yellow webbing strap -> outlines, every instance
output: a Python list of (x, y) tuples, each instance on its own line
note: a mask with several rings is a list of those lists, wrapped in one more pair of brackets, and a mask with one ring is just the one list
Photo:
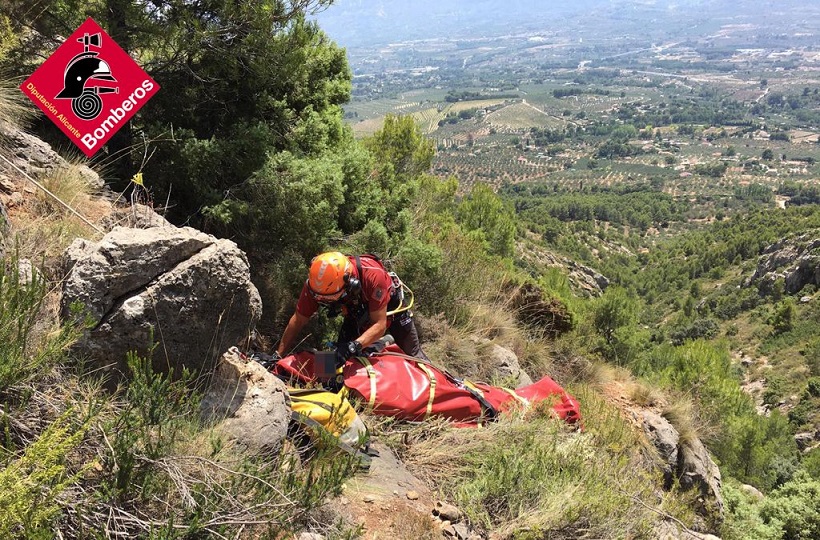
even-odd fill
[(370, 396), (368, 402), (369, 407), (374, 408), (375, 404), (377, 390), (376, 387), (376, 372), (369, 360), (365, 356), (356, 357), (364, 366), (367, 372), (370, 383)]
[(528, 407), (530, 402), (526, 399), (520, 396), (512, 390), (504, 387), (498, 387), (502, 390), (506, 392), (516, 399), (519, 403), (526, 407)]
[(437, 382), (435, 375), (425, 364), (421, 362), (416, 362), (417, 366), (425, 372), (430, 380), (430, 388), (428, 401), (426, 409), (425, 420), (431, 415), (434, 401)]

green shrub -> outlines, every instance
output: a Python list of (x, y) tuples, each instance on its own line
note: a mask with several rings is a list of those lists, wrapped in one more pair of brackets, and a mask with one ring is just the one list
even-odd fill
[(84, 435), (87, 426), (76, 426), (72, 421), (73, 411), (69, 410), (48, 427), (20, 456), (5, 463), (0, 470), (0, 538), (50, 538), (49, 524), (60, 512), (57, 498), (64, 490), (79, 480), (80, 473), (72, 474), (66, 465), (67, 455), (78, 446)]
[(718, 326), (714, 320), (705, 318), (700, 318), (695, 320), (690, 324), (674, 330), (670, 332), (670, 338), (673, 344), (680, 345), (688, 340), (705, 339), (710, 339), (716, 336), (718, 332)]
[(770, 494), (762, 503), (760, 509), (760, 515), (764, 523), (779, 528), (782, 532), (781, 539), (786, 540), (812, 540), (820, 537), (820, 481), (813, 479), (804, 471), (799, 471), (793, 479)]
[(815, 397), (820, 397), (820, 377), (815, 376), (810, 378), (807, 382), (807, 386), (806, 391), (808, 396)]
[(816, 447), (803, 457), (801, 465), (810, 475), (813, 479), (820, 481), (820, 447)]
[(725, 507), (725, 521), (721, 530), (721, 537), (725, 540), (782, 540), (782, 534), (778, 527), (764, 524), (759, 514), (760, 502), (753, 496), (741, 490), (736, 480), (729, 479), (724, 485), (722, 491)]
[[(248, 454), (213, 426), (202, 425), (199, 414), (200, 398), (190, 374), (184, 371), (180, 379), (153, 371), (150, 360), (130, 353), (127, 360), (130, 372), (128, 386), (111, 402), (115, 413), (103, 426), (102, 472), (78, 511), (88, 517), (75, 525), (92, 537), (94, 532), (108, 525), (115, 536), (159, 538), (165, 540), (230, 537), (283, 538), (304, 527), (309, 512), (324, 502), (329, 495), (338, 494), (344, 481), (355, 471), (359, 463), (356, 457), (339, 450), (337, 439), (321, 433), (309, 458), (304, 458), (295, 452)], [(135, 512), (141, 516), (140, 520), (131, 519)]]
[(0, 394), (11, 386), (30, 379), (62, 358), (62, 351), (77, 335), (71, 328), (66, 327), (51, 335), (41, 336), (35, 333), (44, 299), (47, 292), (47, 285), (40, 271), (33, 267), (28, 271), (20, 271), (19, 256), (15, 255), (0, 262)]
[(175, 381), (170, 375), (153, 372), (151, 359), (141, 357), (134, 353), (128, 353), (127, 360), (130, 376), (120, 411), (106, 431), (113, 433), (112, 452), (106, 461), (107, 468), (112, 473), (110, 486), (114, 495), (122, 500), (128, 497), (133, 483), (143, 486), (143, 497), (152, 494), (152, 483), (156, 478), (149, 462), (170, 454), (176, 441), (183, 431), (198, 414), (199, 398), (187, 387), (192, 381), (192, 375), (187, 370), (183, 371), (181, 378)]

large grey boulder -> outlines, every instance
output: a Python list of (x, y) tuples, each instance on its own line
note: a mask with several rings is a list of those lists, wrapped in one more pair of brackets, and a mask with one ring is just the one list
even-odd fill
[(133, 350), (147, 355), (153, 339), (158, 345), (154, 353), (155, 368), (178, 371), (185, 367), (196, 369), (212, 367), (221, 352), (245, 338), (261, 316), (261, 298), (250, 280), (249, 264), (245, 255), (232, 241), (217, 239), (191, 228), (169, 228), (133, 229), (116, 227), (98, 242), (77, 239), (66, 251), (63, 262), (65, 273), (61, 302), (61, 316), (65, 319), (76, 317), (71, 305), (81, 304), (92, 325), (74, 348), (95, 366), (113, 370), (113, 379), (118, 378), (116, 371), (125, 373), (127, 352)]
[(290, 400), (285, 384), (256, 362), (248, 359), (233, 348), (223, 355), (212, 376), (210, 385), (201, 404), (202, 413), (206, 421), (215, 425), (216, 429), (225, 434), (239, 445), (253, 452), (276, 452), (281, 446), (286, 436), (291, 415)]

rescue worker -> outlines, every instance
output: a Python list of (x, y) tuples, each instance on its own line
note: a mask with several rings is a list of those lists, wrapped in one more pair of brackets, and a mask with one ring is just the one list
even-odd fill
[(388, 316), (401, 305), (403, 296), (398, 276), (387, 271), (379, 259), (375, 255), (347, 256), (339, 252), (325, 252), (312, 259), (308, 278), (303, 287), (295, 310), (284, 331), (276, 352), (281, 357), (287, 352), (311, 316), (316, 313), (320, 306), (326, 307), (330, 316), (335, 316), (342, 312), (344, 318), (337, 342), (337, 353), (340, 360), (361, 354), (362, 350), (388, 333), (393, 336), (396, 343), (406, 354), (428, 360), (421, 348), (416, 328), (410, 310), (404, 309)]

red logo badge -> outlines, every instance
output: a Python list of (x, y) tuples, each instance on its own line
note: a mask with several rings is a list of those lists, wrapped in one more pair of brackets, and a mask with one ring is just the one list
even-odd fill
[(95, 154), (115, 132), (121, 128), (159, 89), (159, 85), (139, 67), (131, 57), (117, 45), (93, 19), (89, 18), (19, 87), (89, 158)]

